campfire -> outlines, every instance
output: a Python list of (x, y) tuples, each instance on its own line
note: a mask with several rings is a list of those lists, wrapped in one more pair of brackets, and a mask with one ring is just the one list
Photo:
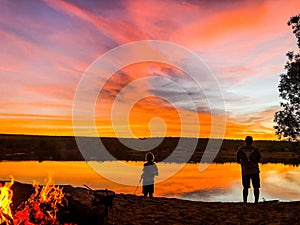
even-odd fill
[(13, 224), (13, 219), (10, 204), (11, 206), (12, 200), (13, 192), (11, 189), (12, 184), (13, 186), (14, 180), (12, 177), (10, 182), (5, 182), (4, 186), (1, 186), (0, 189), (0, 224)]
[[(53, 181), (52, 177), (49, 177), (42, 186), (35, 183), (30, 187), (26, 184), (16, 183), (12, 177), (9, 182), (5, 182), (0, 188), (0, 225), (62, 225), (103, 224), (105, 218), (108, 212), (108, 208), (112, 206), (112, 202), (115, 194), (113, 191), (105, 190), (95, 190), (83, 188), (75, 188), (69, 185), (61, 186), (56, 186)], [(29, 198), (25, 199), (16, 199), (13, 193), (18, 194), (17, 190), (23, 193), (30, 194)], [(18, 206), (14, 205), (14, 200), (21, 202)], [(24, 198), (26, 197), (19, 194), (19, 198)]]
[(17, 225), (26, 224), (24, 225), (47, 224), (58, 224), (56, 215), (58, 210), (58, 205), (62, 205), (64, 195), (61, 188), (55, 186), (53, 182), (52, 177), (50, 177), (44, 186), (41, 187), (36, 183), (33, 184), (35, 191), (30, 197), (27, 201), (20, 205), (17, 210), (13, 217), (14, 224)]

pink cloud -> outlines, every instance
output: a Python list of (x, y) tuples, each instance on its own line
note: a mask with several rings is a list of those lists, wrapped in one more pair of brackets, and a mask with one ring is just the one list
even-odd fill
[(119, 44), (125, 43), (129, 41), (133, 41), (142, 39), (146, 39), (147, 37), (143, 35), (143, 33), (136, 29), (128, 23), (119, 18), (118, 19), (114, 18), (107, 18), (81, 8), (73, 4), (63, 1), (53, 0), (55, 1), (44, 0), (45, 3), (50, 7), (63, 13), (65, 13), (70, 16), (76, 16), (84, 21), (89, 23), (96, 27), (97, 29), (107, 35), (108, 37), (113, 39)]

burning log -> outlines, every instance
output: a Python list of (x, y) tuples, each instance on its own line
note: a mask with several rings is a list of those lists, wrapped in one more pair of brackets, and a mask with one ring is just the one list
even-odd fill
[(40, 224), (59, 225), (57, 220), (57, 216), (58, 206), (63, 204), (62, 202), (64, 195), (61, 187), (55, 186), (53, 182), (51, 176), (44, 186), (39, 186), (36, 182), (33, 186), (36, 191), (30, 196), (28, 200), (19, 205), (13, 217), (15, 225), (30, 224)]
[(108, 190), (94, 190), (83, 188), (75, 188), (71, 186), (64, 186), (66, 204), (64, 205), (62, 210), (59, 210), (59, 220), (62, 224), (65, 223), (75, 223), (79, 225), (87, 225), (85, 224), (94, 225), (99, 225), (103, 224), (107, 216), (109, 208), (111, 208), (113, 200), (115, 196), (115, 192)]
[(0, 225), (53, 225), (67, 224), (68, 225), (98, 225), (103, 224), (108, 213), (108, 209), (112, 207), (112, 203), (115, 196), (115, 192), (108, 190), (95, 190), (83, 188), (73, 187), (69, 185), (56, 186), (52, 183), (48, 182), (44, 186), (24, 184), (17, 182), (10, 181), (3, 185), (10, 190), (7, 198), (6, 205), (8, 204), (10, 212), (3, 210), (3, 208), (0, 204)]

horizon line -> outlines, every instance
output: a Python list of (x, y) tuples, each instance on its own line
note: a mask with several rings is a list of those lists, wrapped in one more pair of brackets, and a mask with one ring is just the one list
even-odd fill
[[(44, 134), (33, 134), (15, 133), (0, 133), (0, 136), (23, 136), (42, 137), (59, 137), (74, 138), (78, 137), (93, 138), (105, 138), (124, 139), (137, 139), (144, 140), (142, 139), (167, 138), (188, 138), (193, 139), (191, 138), (198, 139), (204, 139), (229, 140), (240, 141), (244, 141), (244, 139), (236, 138), (238, 139), (232, 138), (220, 138), (200, 137), (186, 137), (172, 136), (158, 137), (160, 136), (154, 137), (126, 137), (106, 136), (87, 136), (81, 135), (83, 136), (66, 135), (62, 135)], [(281, 141), (287, 141), (289, 140), (285, 140), (273, 139), (275, 140), (267, 139), (255, 139), (254, 142), (257, 141), (276, 141), (274, 142)]]

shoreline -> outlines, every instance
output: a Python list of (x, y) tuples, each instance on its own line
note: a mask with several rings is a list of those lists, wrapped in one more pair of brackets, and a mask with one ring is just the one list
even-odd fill
[(256, 203), (249, 203), (245, 204), (241, 202), (201, 202), (171, 198), (160, 197), (148, 198), (127, 194), (116, 194), (112, 207), (109, 211), (107, 219), (107, 224), (111, 225), (126, 224), (136, 225), (143, 224), (213, 224), (300, 224), (300, 217), (299, 213), (300, 201), (285, 202), (269, 201)]
[[(160, 225), (170, 224), (174, 225), (193, 224), (197, 225), (202, 224), (293, 224), (300, 224), (300, 216), (299, 211), (300, 205), (300, 201), (281, 202), (281, 201), (264, 201), (257, 203), (249, 203), (245, 204), (241, 202), (215, 202), (195, 201), (164, 197), (145, 198), (144, 196), (129, 194), (124, 194), (120, 193), (114, 195), (112, 202), (112, 207), (108, 209), (105, 225), (151, 225), (155, 224)], [(13, 211), (24, 201), (28, 199), (34, 189), (30, 184), (15, 182), (12, 187), (14, 193), (13, 198), (13, 203), (12, 207)], [(66, 196), (72, 196), (74, 200), (79, 201), (88, 207), (92, 207), (89, 200), (91, 196), (88, 194), (89, 190), (85, 188), (75, 188), (69, 185), (57, 185), (65, 190)], [(70, 212), (72, 216), (76, 216), (75, 212)]]

